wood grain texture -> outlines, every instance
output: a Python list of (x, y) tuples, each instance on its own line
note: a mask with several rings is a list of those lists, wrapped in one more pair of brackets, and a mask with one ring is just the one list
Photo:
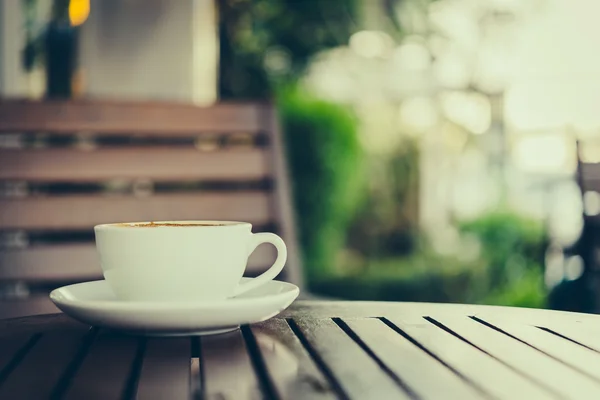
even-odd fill
[(122, 147), (86, 151), (64, 148), (57, 148), (22, 150), (0, 150), (0, 180), (26, 180), (39, 182), (48, 181), (75, 182), (90, 182), (117, 179), (145, 179), (163, 181), (238, 180), (259, 180), (269, 177), (269, 172), (264, 151), (259, 149), (249, 150), (233, 150), (210, 152), (201, 152), (193, 148), (140, 148)]
[[(596, 376), (596, 352), (540, 329), (541, 336), (532, 325), (546, 326), (558, 332), (571, 328), (584, 333), (579, 339), (591, 340), (600, 328), (599, 316), (541, 310), (514, 309), (498, 307), (399, 303), (299, 301), (283, 315), (295, 315), (289, 322), (280, 317), (227, 335), (200, 338), (200, 347), (193, 352), (198, 362), (190, 366), (189, 339), (147, 339), (143, 361), (139, 357), (137, 337), (113, 335), (100, 335), (65, 386), (69, 398), (107, 398), (122, 397), (125, 387), (133, 397), (137, 381), (137, 396), (171, 390), (169, 398), (178, 398), (192, 387), (192, 395), (210, 399), (244, 398), (356, 398), (360, 399), (433, 398), (453, 398), (462, 385), (479, 387), (489, 398), (502, 399), (597, 399), (600, 385)], [(58, 332), (81, 326), (61, 314), (0, 321), (0, 368), (12, 364), (4, 384), (14, 385), (12, 379), (45, 370), (49, 364), (42, 359), (50, 358), (58, 364), (69, 341)], [(530, 345), (471, 319), (468, 315), (475, 315)], [(44, 387), (55, 377), (34, 377)], [(140, 369), (133, 368), (139, 360)], [(431, 316), (430, 323), (423, 316)], [(30, 336), (41, 331), (41, 336)], [(27, 342), (32, 337), (40, 340)], [(345, 313), (343, 320), (336, 319)]]
[(31, 338), (31, 334), (24, 334), (18, 335), (11, 332), (12, 334), (11, 336), (5, 337), (0, 340), (0, 376), (5, 375), (10, 363), (17, 354), (28, 342)]
[(404, 318), (396, 317), (390, 317), (389, 321), (410, 336), (414, 338), (432, 353), (466, 377), (480, 386), (494, 398), (510, 400), (520, 398), (534, 399), (553, 398), (560, 398), (556, 394), (530, 380), (476, 348), (440, 328), (422, 319), (416, 323), (410, 323), (404, 322)]
[[(419, 398), (426, 399), (481, 399), (487, 397), (483, 395), (470, 384), (466, 382), (441, 363), (377, 319), (371, 318), (361, 319), (344, 319), (344, 321), (375, 355), (397, 375)], [(427, 371), (426, 375), (422, 371)]]
[[(102, 279), (102, 273), (94, 244), (68, 244), (61, 245), (33, 246), (29, 248), (22, 249), (4, 250), (0, 251), (0, 280), (25, 280), (32, 283), (40, 281), (51, 282), (84, 281)], [(249, 257), (247, 273), (258, 273), (264, 271), (274, 262), (276, 255), (273, 246), (262, 245)]]
[[(83, 343), (86, 331), (82, 329), (65, 331), (60, 330), (44, 334), (29, 352), (0, 388), (0, 398), (5, 399), (14, 398), (35, 400), (50, 398), (53, 389), (61, 376)], [(44, 370), (39, 369), (43, 366)]]
[(188, 399), (190, 395), (190, 369), (191, 347), (189, 338), (157, 338), (147, 340), (145, 354), (137, 388), (137, 400), (155, 399), (157, 400), (168, 399)]
[[(404, 318), (422, 318), (429, 315), (433, 316), (437, 315), (462, 318), (466, 316), (475, 315), (481, 318), (492, 317), (513, 323), (520, 323), (539, 326), (546, 326), (558, 331), (562, 327), (567, 328), (572, 326), (580, 330), (587, 330), (590, 335), (600, 328), (600, 315), (565, 312), (551, 310), (493, 306), (425, 303), (397, 302), (350, 301), (305, 299), (295, 301), (291, 307), (283, 311), (278, 317), (283, 318), (325, 318), (338, 317), (342, 318), (367, 317), (385, 317), (392, 318), (400, 315)], [(27, 318), (18, 320), (21, 326), (25, 321), (29, 325), (44, 324), (45, 315), (31, 319)], [(0, 320), (0, 327), (11, 329), (13, 321), (4, 321)]]
[(330, 319), (313, 319), (299, 318), (293, 320), (297, 325), (310, 344), (322, 359), (340, 385), (344, 390), (346, 396), (351, 399), (410, 399), (409, 395), (388, 375), (379, 366), (376, 362)]
[(266, 193), (250, 191), (223, 194), (217, 193), (194, 194), (160, 195), (145, 197), (123, 196), (78, 196), (34, 197), (19, 199), (0, 199), (0, 228), (9, 229), (80, 229), (91, 228), (97, 224), (114, 222), (135, 221), (186, 220), (235, 220), (248, 221), (257, 224), (267, 224), (271, 219), (269, 199)]
[(7, 132), (40, 131), (44, 132), (67, 133), (86, 131), (107, 134), (116, 134), (131, 133), (149, 135), (175, 134), (180, 135), (197, 135), (203, 132), (226, 132), (233, 131), (252, 132), (263, 129), (260, 117), (260, 110), (268, 105), (254, 104), (220, 104), (210, 107), (200, 107), (184, 104), (153, 102), (135, 102), (84, 100), (54, 100), (48, 101), (0, 100), (0, 133)]
[(492, 317), (511, 322), (542, 326), (567, 326), (575, 324), (583, 329), (587, 327), (600, 329), (600, 315), (557, 311), (551, 310), (511, 307), (493, 306), (462, 304), (450, 304), (406, 302), (360, 301), (326, 300), (312, 300), (308, 301), (296, 301), (293, 306), (281, 313), (282, 318), (308, 317), (313, 318), (325, 318), (338, 317), (342, 318), (365, 317), (395, 317), (399, 315), (408, 318), (421, 318), (425, 316), (441, 315), (451, 317), (477, 316), (481, 318)]
[(493, 318), (486, 318), (486, 322), (523, 341), (545, 353), (580, 371), (593, 377), (600, 382), (600, 354), (596, 352), (559, 337), (551, 334), (533, 326), (494, 322)]
[(64, 398), (77, 400), (81, 399), (98, 400), (120, 399), (124, 392), (133, 364), (134, 359), (138, 346), (138, 340), (131, 336), (124, 336), (116, 334), (106, 333), (99, 336), (73, 377), (65, 394)]
[[(562, 363), (518, 341), (468, 318), (456, 319), (437, 315), (432, 317), (484, 351), (509, 365), (518, 371), (550, 389), (565, 398), (596, 398), (600, 390), (600, 383), (576, 371)], [(569, 382), (568, 386), (564, 382)]]
[[(116, 179), (123, 180), (188, 181), (193, 180), (240, 181), (256, 181), (276, 175), (273, 195), (243, 192), (232, 194), (235, 198), (220, 194), (180, 195), (140, 197), (114, 197), (86, 196), (9, 199), (0, 200), (0, 229), (86, 229), (96, 224), (115, 221), (206, 219), (243, 220), (258, 223), (276, 222), (281, 228), (281, 234), (288, 247), (288, 266), (281, 275), (282, 279), (302, 285), (301, 264), (294, 224), (290, 190), (277, 117), (273, 106), (267, 103), (237, 104), (222, 103), (207, 107), (160, 102), (122, 102), (87, 100), (52, 100), (48, 101), (0, 100), (0, 133), (25, 133), (145, 136), (209, 138), (221, 133), (229, 134), (233, 143), (248, 135), (268, 139), (255, 149), (228, 148), (214, 153), (189, 149), (141, 147), (137, 148), (102, 147), (86, 151), (62, 148), (0, 150), (0, 180), (48, 182), (92, 182)], [(251, 271), (249, 275), (255, 275), (260, 271)]]
[(62, 313), (57, 312), (33, 316), (12, 318), (0, 319), (0, 345), (5, 338), (25, 336), (29, 336), (36, 333), (42, 333), (56, 330), (77, 329), (88, 329), (89, 326), (76, 321)]
[(202, 391), (207, 399), (227, 400), (232, 399), (238, 400), (263, 398), (259, 381), (253, 368), (241, 331), (240, 330), (221, 335), (200, 337), (200, 362), (203, 366), (204, 378)]
[(292, 400), (313, 399), (333, 399), (337, 398), (327, 379), (317, 367), (298, 338), (291, 329), (286, 321), (282, 319), (272, 319), (251, 327), (259, 346), (269, 374), (273, 380), (279, 398)]
[(550, 330), (555, 333), (596, 351), (600, 353), (600, 326), (597, 327), (597, 330), (591, 329), (587, 326), (582, 326), (583, 324), (574, 323), (570, 325), (560, 324), (546, 324), (542, 327)]
[(18, 318), (37, 315), (44, 315), (58, 313), (59, 311), (57, 307), (50, 301), (47, 294), (33, 294), (26, 298), (22, 299), (13, 299), (0, 301), (0, 319), (7, 319)]

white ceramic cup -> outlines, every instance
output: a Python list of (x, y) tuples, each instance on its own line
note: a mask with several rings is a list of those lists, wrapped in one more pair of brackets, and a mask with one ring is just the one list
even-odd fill
[[(95, 226), (96, 245), (104, 276), (118, 298), (129, 301), (157, 301), (162, 302), (217, 301), (241, 294), (274, 279), (284, 267), (287, 257), (287, 250), (282, 238), (272, 233), (251, 233), (251, 223), (227, 221), (163, 221), (153, 222), (107, 224)], [(278, 254), (274, 263), (266, 272), (246, 283), (240, 284), (249, 256), (262, 243), (270, 243), (276, 247)]]

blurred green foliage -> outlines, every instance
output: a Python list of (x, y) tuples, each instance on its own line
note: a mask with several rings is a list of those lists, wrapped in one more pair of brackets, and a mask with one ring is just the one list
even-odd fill
[(288, 164), (293, 177), (292, 182), (299, 234), (303, 252), (304, 263), (309, 280), (330, 273), (337, 255), (345, 244), (348, 227), (360, 202), (364, 180), (362, 174), (364, 170), (362, 163), (362, 152), (357, 130), (357, 122), (353, 114), (346, 108), (317, 98), (295, 87), (288, 87), (279, 91), (277, 99), (285, 137)]
[(443, 256), (436, 253), (424, 242), (408, 257), (387, 257), (366, 261), (364, 266), (318, 280), (313, 286), (314, 291), (322, 295), (361, 300), (410, 301), (427, 301), (461, 303), (472, 303), (528, 307), (545, 307), (547, 295), (543, 280), (543, 256), (547, 243), (542, 224), (508, 212), (499, 212), (486, 215), (471, 221), (459, 223), (459, 231), (480, 244), (480, 256), (469, 261), (459, 256)]
[(299, 235), (301, 243), (306, 274), (309, 279), (326, 274), (333, 268), (336, 256), (345, 243), (349, 223), (358, 203), (362, 178), (362, 156), (357, 134), (357, 122), (353, 114), (343, 107), (321, 100), (300, 90), (296, 84), (312, 57), (320, 51), (346, 44), (355, 29), (354, 22), (359, 0), (320, 1), (322, 0), (224, 0), (219, 2), (219, 35), (220, 51), (218, 96), (223, 100), (262, 99), (275, 95), (286, 143), (287, 155), (293, 189)]
[(366, 169), (369, 177), (365, 195), (365, 199), (350, 228), (347, 246), (367, 258), (372, 259), (395, 256), (405, 256), (415, 251), (419, 240), (418, 213), (418, 202), (419, 164), (420, 154), (418, 144), (414, 139), (406, 138), (396, 145), (384, 156), (379, 154), (367, 156)]
[(543, 272), (540, 265), (534, 265), (533, 268), (529, 269), (523, 273), (519, 279), (512, 282), (496, 288), (491, 288), (490, 292), (477, 303), (484, 304), (535, 308), (543, 308), (547, 306), (547, 298), (548, 294), (544, 282)]
[(517, 283), (527, 272), (538, 269), (541, 271), (548, 242), (543, 225), (538, 221), (525, 218), (513, 213), (500, 211), (488, 214), (471, 221), (462, 222), (458, 224), (459, 231), (464, 234), (473, 235), (481, 245), (482, 257), (486, 260), (491, 287), (495, 287)]
[(358, 7), (359, 0), (337, 0), (333, 1), (313, 0), (221, 0), (219, 4), (219, 35), (220, 51), (219, 80), (219, 95), (221, 99), (247, 99), (268, 98), (272, 95), (274, 84), (293, 81), (303, 72), (311, 57), (320, 51), (345, 44), (355, 29), (354, 22)]
[[(542, 262), (547, 240), (541, 225), (510, 213), (494, 213), (455, 225), (466, 242), (479, 244), (479, 257), (467, 260), (459, 250), (456, 256), (442, 256), (433, 251), (418, 228), (419, 144), (408, 139), (384, 157), (368, 157), (362, 153), (357, 133), (358, 123), (350, 111), (343, 107), (319, 99), (299, 89), (297, 83), (313, 56), (323, 50), (346, 44), (354, 31), (360, 0), (224, 0), (219, 2), (219, 38), (220, 42), (219, 95), (222, 100), (258, 99), (269, 98), (275, 92), (286, 143), (287, 157), (292, 177), (298, 229), (310, 288), (317, 293), (351, 299), (458, 302), (541, 307), (545, 302)], [(385, 0), (382, 4), (397, 30), (401, 34), (400, 10), (408, 2)], [(415, 0), (411, 6), (426, 8), (431, 0)]]
[(474, 235), (481, 245), (481, 258), (486, 262), (488, 294), (482, 301), (488, 304), (497, 304), (518, 306), (539, 307), (545, 306), (546, 292), (543, 280), (544, 258), (548, 243), (548, 238), (543, 225), (540, 221), (529, 219), (507, 211), (498, 211), (483, 216), (475, 220), (459, 223), (459, 229), (463, 234)]
[(315, 281), (312, 286), (314, 292), (322, 295), (357, 300), (400, 301), (433, 302), (454, 302), (473, 303), (483, 295), (484, 290), (479, 283), (484, 277), (485, 272), (481, 264), (473, 263), (466, 263), (454, 257), (446, 257), (439, 255), (432, 251), (423, 250), (406, 257), (393, 257), (367, 261), (364, 269), (357, 270), (342, 274), (334, 275)]

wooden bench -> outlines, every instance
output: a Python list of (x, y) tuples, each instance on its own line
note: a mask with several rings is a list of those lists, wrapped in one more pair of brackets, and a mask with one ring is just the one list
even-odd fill
[[(294, 223), (282, 143), (275, 111), (270, 104), (221, 104), (204, 108), (183, 104), (159, 103), (130, 103), (99, 101), (36, 101), (0, 100), (0, 281), (4, 284), (25, 283), (27, 288), (47, 289), (66, 283), (102, 278), (94, 247), (93, 226), (100, 223), (127, 221), (211, 219), (252, 221), (255, 231), (274, 231), (282, 236), (290, 248), (288, 264), (280, 278), (300, 285), (302, 279), (294, 231)], [(262, 245), (251, 257), (247, 271), (250, 276), (259, 274), (274, 261), (274, 249)]]

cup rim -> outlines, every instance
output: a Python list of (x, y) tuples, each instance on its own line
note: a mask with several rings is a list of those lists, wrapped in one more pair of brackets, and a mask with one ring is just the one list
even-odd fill
[(135, 221), (129, 222), (107, 223), (93, 226), (95, 230), (99, 230), (114, 229), (118, 230), (123, 229), (127, 229), (133, 227), (132, 225), (149, 225), (153, 223), (156, 224), (176, 224), (176, 226), (156, 226), (155, 229), (171, 229), (185, 227), (185, 225), (190, 225), (189, 228), (208, 229), (217, 229), (237, 227), (252, 227), (251, 223), (240, 221), (216, 220), (169, 220), (165, 221)]

